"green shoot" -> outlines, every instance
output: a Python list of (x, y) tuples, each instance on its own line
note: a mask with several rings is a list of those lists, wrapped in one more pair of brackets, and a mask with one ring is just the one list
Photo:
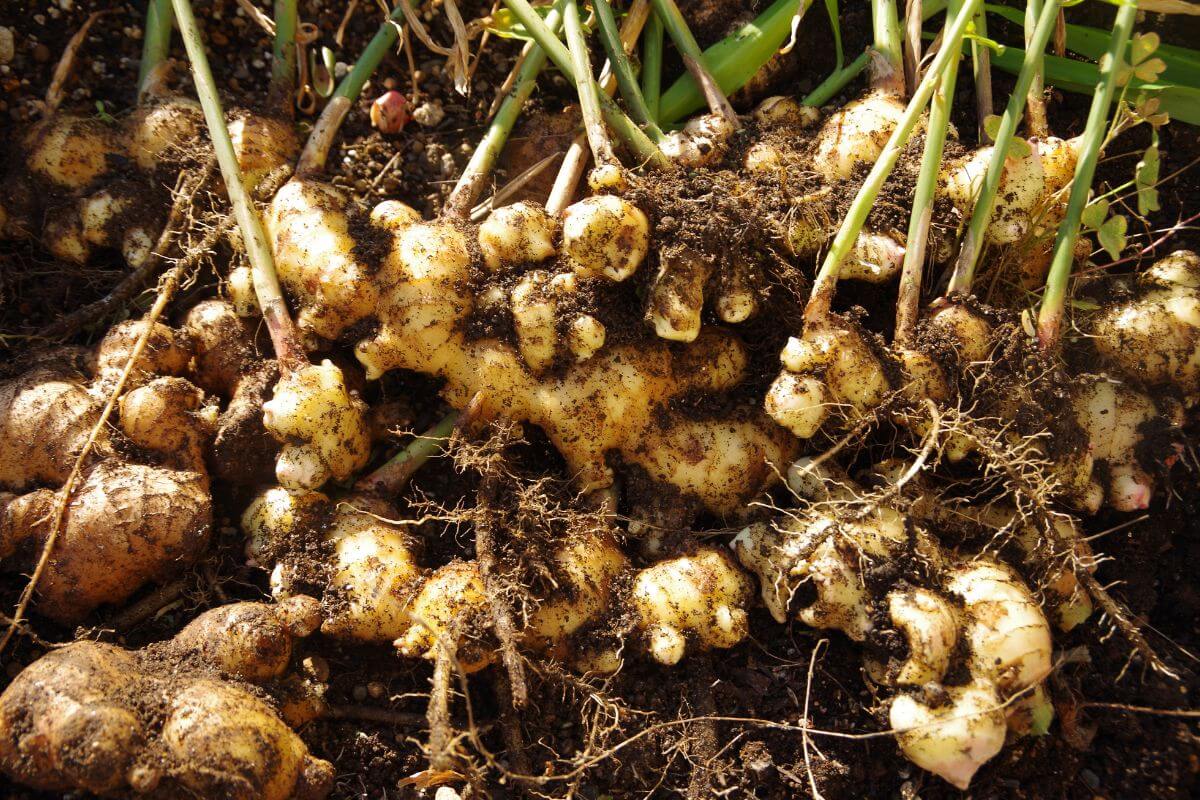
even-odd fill
[(656, 16), (662, 21), (667, 33), (679, 52), (687, 69), (702, 89), (711, 113), (723, 117), (733, 123), (734, 127), (738, 126), (737, 116), (720, 86), (712, 74), (705, 60), (705, 56), (694, 37), (674, 0), (652, 0)]
[[(597, 167), (619, 164), (609, 140), (600, 108), (600, 87), (593, 77), (587, 42), (581, 19), (577, 0), (566, 0), (564, 8), (564, 31), (568, 45), (584, 127), (592, 152), (593, 160)], [(618, 39), (617, 50), (624, 53)]]
[(664, 37), (665, 32), (661, 20), (652, 13), (647, 21), (642, 41), (642, 57), (641, 88), (647, 109), (652, 120), (658, 120), (660, 116), (661, 85)]
[(1005, 161), (1009, 156), (1018, 123), (1022, 115), (1033, 79), (1039, 54), (1043, 52), (1054, 29), (1059, 5), (1058, 0), (1046, 0), (1031, 39), (1032, 46), (1024, 61), (998, 129), (995, 133), (995, 145), (959, 254), (947, 294), (969, 293), (975, 269), (982, 251), (984, 235), (994, 210), (997, 192), (1005, 169)]
[(1027, 103), (1026, 132), (1030, 137), (1044, 138), (1049, 134), (1044, 93), (1044, 75), (1043, 54), (1038, 48), (1030, 46), (1034, 41), (1035, 27), (1042, 8), (1043, 0), (1027, 0), (1024, 18), (1024, 38), (1026, 51), (1033, 51), (1033, 72), (1028, 92)]
[(139, 66), (138, 83), (138, 104), (142, 103), (156, 90), (157, 76), (160, 66), (166, 59), (174, 26), (174, 12), (170, 0), (149, 0), (143, 36), (143, 47)]
[(842, 69), (845, 65), (845, 57), (842, 39), (840, 29), (840, 14), (838, 0), (824, 0), (827, 14), (834, 39), (835, 55), (835, 71)]
[(873, 48), (883, 59), (889, 69), (886, 74), (878, 75), (875, 82), (877, 88), (900, 95), (904, 95), (904, 70), (902, 53), (903, 39), (900, 28), (896, 0), (871, 0), (872, 14)]
[(1074, 249), (1100, 153), (1107, 136), (1109, 107), (1112, 102), (1125, 65), (1123, 57), (1137, 14), (1137, 5), (1130, 3), (1118, 9), (1108, 50), (1099, 62), (1100, 80), (1090, 109), (1065, 215), (1055, 240), (1051, 265), (1038, 319), (1038, 337), (1041, 347), (1047, 350), (1055, 348), (1060, 341), (1065, 298), (1074, 257)]
[(298, 23), (297, 0), (276, 0), (274, 6), (275, 31), (273, 41), (270, 92), (275, 107), (291, 110), (293, 101), (292, 96), (294, 90), (297, 60), (296, 38)]
[(847, 85), (867, 68), (870, 58), (869, 52), (865, 51), (853, 61), (840, 69), (836, 70), (802, 100), (803, 105), (819, 107), (825, 104), (840, 92)]
[(944, 30), (942, 46), (931, 62), (924, 77), (915, 89), (898, 124), (859, 190), (831, 244), (814, 282), (812, 294), (804, 312), (806, 322), (818, 321), (828, 315), (842, 263), (852, 248), (883, 185), (899, 158), (902, 150), (923, 113), (942, 77), (949, 61), (958, 57), (957, 53), (972, 18), (982, 4), (982, 0), (966, 0), (962, 10)]
[(984, 121), (993, 114), (994, 107), (991, 71), (992, 50), (987, 41), (987, 32), (986, 15), (980, 10), (974, 21), (974, 36), (971, 41), (972, 69), (975, 91), (978, 132), (978, 139), (981, 144), (986, 144), (989, 140), (984, 129)]
[[(954, 94), (961, 50), (955, 47), (955, 52), (947, 61), (931, 100), (923, 158), (913, 198), (912, 209), (906, 242), (906, 248), (900, 281), (895, 336), (896, 343), (905, 346), (910, 345), (919, 313), (922, 275), (935, 195), (939, 178), (943, 151), (950, 124), (950, 112)], [(960, 3), (956, 0), (951, 0), (947, 13), (947, 25), (951, 24), (958, 14)]]
[(307, 364), (307, 357), (289, 315), (276, 272), (271, 248), (267, 241), (259, 214), (243, 182), (236, 154), (229, 134), (219, 96), (204, 47), (202, 37), (189, 0), (172, 0), (175, 13), (190, 63), (194, 82), (220, 169), (252, 269), (254, 288), (281, 370), (285, 375)]
[[(776, 0), (751, 23), (743, 26), (704, 51), (704, 62), (721, 90), (728, 95), (744, 85), (778, 50), (790, 36), (793, 18), (808, 8), (812, 0)], [(665, 125), (677, 122), (704, 106), (705, 98), (692, 74), (684, 74), (662, 95), (658, 117), (659, 124)]]
[[(660, 168), (666, 168), (671, 164), (650, 139), (615, 103), (606, 93), (599, 92), (600, 109), (606, 123), (625, 143), (637, 158)], [(525, 27), (561, 72), (571, 81), (576, 81), (576, 75), (569, 50), (550, 29), (526, 0), (504, 0), (505, 4)]]
[(420, 468), (431, 458), (438, 455), (454, 430), (461, 416), (459, 412), (453, 411), (424, 433), (414, 437), (412, 442), (377, 469), (357, 481), (354, 487), (356, 491), (381, 494), (397, 494)]
[[(537, 78), (547, 63), (546, 53), (539, 45), (532, 44), (520, 65), (512, 88), (505, 96), (484, 135), (477, 145), (470, 160), (448, 198), (443, 211), (444, 216), (462, 219), (468, 215), (505, 144), (525, 103), (535, 87)], [(561, 21), (561, 1), (546, 15), (546, 23), (552, 31), (557, 30)]]
[(403, 3), (409, 0), (402, 0), (379, 28), (348, 74), (343, 78), (319, 117), (300, 156), (296, 173), (302, 175), (318, 172), (323, 168), (334, 137), (346, 115), (366, 84), (385, 56), (397, 42), (400, 33), (399, 20), (403, 19)]
[(610, 62), (622, 96), (634, 120), (643, 127), (652, 140), (656, 142), (662, 138), (662, 133), (656, 124), (643, 96), (633, 69), (621, 40), (620, 33), (610, 3), (606, 0), (594, 0), (594, 8), (599, 27), (601, 40)]

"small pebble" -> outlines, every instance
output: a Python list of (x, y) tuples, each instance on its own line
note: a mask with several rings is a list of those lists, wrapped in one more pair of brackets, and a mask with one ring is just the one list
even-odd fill
[(340, 79), (344, 78), (349, 72), (349, 66), (344, 62), (339, 61), (335, 63), (334, 70), (335, 78)]
[(371, 698), (376, 699), (380, 699), (384, 697), (386, 693), (386, 687), (381, 683), (377, 681), (368, 682), (367, 691)]
[(33, 57), (36, 62), (40, 63), (44, 63), (48, 61), (51, 54), (49, 48), (44, 44), (39, 43), (33, 50)]
[(71, 11), (74, 6), (74, 0), (58, 0), (58, 5), (62, 10), (67, 11)]
[(44, 26), (46, 22), (46, 17), (42, 14), (36, 14), (32, 17), (35, 23), (40, 26)]
[(412, 118), (419, 124), (426, 127), (433, 127), (441, 123), (445, 116), (445, 112), (439, 103), (425, 102), (416, 108), (412, 114)]
[(1089, 789), (1095, 791), (1100, 787), (1100, 779), (1094, 772), (1088, 769), (1082, 769), (1079, 774), (1080, 778)]

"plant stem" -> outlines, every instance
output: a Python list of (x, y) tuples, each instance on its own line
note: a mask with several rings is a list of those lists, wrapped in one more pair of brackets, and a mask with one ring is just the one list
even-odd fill
[(1032, 39), (1000, 123), (990, 160), (982, 182), (980, 195), (975, 204), (947, 291), (947, 295), (969, 293), (974, 272), (983, 248), (983, 239), (994, 209), (997, 191), (1004, 174), (1007, 157), (1029, 93), (1039, 55), (1044, 49), (1054, 28), (1060, 0), (1046, 0), (1034, 31)]
[(802, 100), (803, 105), (818, 107), (824, 105), (867, 68), (870, 58), (869, 51), (865, 51), (847, 65), (836, 70)]
[(954, 49), (959, 48), (973, 14), (982, 4), (982, 0), (965, 0), (963, 13), (944, 29), (942, 46), (931, 63), (924, 77), (915, 90), (901, 118), (857, 194), (831, 244), (815, 280), (811, 297), (804, 311), (805, 323), (818, 321), (828, 315), (843, 260), (852, 248), (883, 184), (889, 176), (939, 82), (948, 62), (955, 57)]
[[(670, 162), (640, 128), (604, 93), (600, 93), (599, 98), (602, 114), (609, 127), (623, 140), (637, 158), (660, 168), (670, 167)], [(504, 0), (504, 4), (517, 18), (547, 54), (549, 58), (568, 80), (577, 81), (569, 50), (547, 26), (526, 0)]]
[(594, 79), (586, 38), (580, 17), (577, 0), (566, 0), (564, 8), (564, 33), (568, 44), (584, 128), (591, 148), (594, 163), (598, 166), (619, 165), (611, 144), (600, 108), (599, 85)]
[[(1026, 133), (1031, 137), (1042, 139), (1048, 135), (1048, 127), (1044, 91), (1044, 57), (1041, 49), (1032, 47), (1037, 20), (1041, 12), (1043, 0), (1027, 0), (1024, 19), (1024, 41), (1026, 51), (1034, 51), (1035, 59), (1034, 71), (1028, 92), (1026, 122)], [(1056, 15), (1056, 28), (1058, 23)]]
[[(564, 156), (560, 168), (546, 202), (546, 211), (552, 216), (560, 215), (574, 197), (588, 160), (586, 134), (575, 137)], [(633, 0), (622, 22), (620, 36), (623, 50), (628, 54), (632, 49), (646, 24), (654, 18), (650, 11), (650, 0)], [(601, 81), (603, 91), (610, 97), (615, 93), (617, 86), (616, 78), (610, 73)]]
[(915, 86), (919, 78), (919, 70), (922, 54), (923, 0), (907, 0), (904, 21), (904, 42), (903, 55), (905, 80), (906, 86)]
[[(977, 139), (982, 146), (991, 140), (985, 129), (985, 120), (992, 115), (994, 107), (991, 70), (991, 51), (985, 42), (971, 41), (972, 69), (976, 102), (977, 128)], [(987, 26), (986, 13), (981, 9), (975, 19), (976, 34), (981, 37), (987, 38)]]
[(902, 97), (905, 91), (904, 80), (904, 70), (902, 53), (903, 39), (900, 28), (896, 0), (871, 0), (873, 37), (873, 48), (884, 60), (889, 70), (886, 74), (882, 69), (872, 82), (875, 88), (894, 93)]
[(1091, 185), (1100, 153), (1107, 133), (1108, 113), (1117, 85), (1117, 77), (1137, 14), (1136, 4), (1130, 2), (1119, 6), (1108, 50), (1099, 62), (1100, 80), (1090, 108), (1064, 219), (1058, 230), (1053, 249), (1053, 255), (1038, 320), (1038, 338), (1043, 351), (1057, 347), (1061, 337), (1062, 318), (1066, 295), (1082, 213), (1088, 202)]
[[(536, 79), (547, 63), (546, 50), (532, 42), (519, 67), (511, 90), (506, 94), (483, 137), (477, 145), (472, 156), (446, 202), (442, 216), (458, 219), (466, 218), (477, 199), (484, 182), (492, 170), (525, 104), (536, 85)], [(559, 1), (546, 17), (546, 23), (553, 32), (561, 23), (563, 2)]]
[(654, 121), (653, 115), (647, 105), (622, 42), (619, 30), (610, 3), (606, 0), (594, 0), (593, 5), (598, 23), (600, 36), (622, 96), (635, 122), (641, 125), (651, 139), (657, 143), (662, 137), (662, 132)]
[(290, 111), (294, 106), (295, 81), (297, 60), (296, 37), (298, 23), (297, 0), (275, 0), (274, 7), (275, 31), (272, 52), (272, 64), (269, 95), (273, 107)]
[(399, 38), (401, 28), (399, 22), (403, 17), (402, 3), (409, 0), (400, 0), (388, 19), (384, 21), (347, 75), (343, 78), (324, 108), (311, 133), (298, 162), (297, 175), (305, 175), (321, 171), (324, 167), (333, 139), (346, 115), (361, 93), (366, 83)]
[(143, 36), (143, 44), (138, 77), (138, 103), (142, 104), (150, 95), (156, 93), (159, 77), (159, 71), (169, 52), (171, 38), (174, 26), (174, 13), (170, 0), (151, 0), (148, 4)]
[[(812, 0), (776, 0), (751, 22), (740, 27), (704, 51), (704, 62), (724, 93), (732, 93), (744, 85), (775, 55), (791, 33), (793, 18), (811, 5)], [(706, 104), (699, 84), (690, 73), (685, 73), (662, 94), (657, 120), (661, 124), (677, 122)]]
[(460, 412), (453, 411), (424, 433), (416, 437), (402, 450), (374, 471), (356, 482), (355, 491), (386, 495), (397, 495), (423, 464), (438, 453), (453, 431), (460, 417)]
[(667, 33), (683, 58), (684, 64), (704, 93), (711, 113), (724, 117), (737, 125), (737, 116), (720, 88), (719, 84), (708, 68), (704, 55), (674, 0), (652, 0), (656, 16), (662, 22)]
[(650, 15), (642, 40), (642, 56), (641, 89), (651, 119), (657, 119), (660, 111), (660, 105), (662, 70), (664, 35), (663, 22), (654, 14)]
[(307, 364), (307, 358), (287, 309), (276, 273), (271, 249), (267, 241), (258, 212), (244, 186), (237, 158), (228, 130), (199, 29), (189, 0), (172, 0), (175, 12), (192, 70), (193, 79), (229, 198), (236, 217), (251, 266), (256, 295), (275, 350), (281, 371), (285, 375)]
[[(945, 65), (931, 100), (922, 164), (912, 202), (912, 213), (907, 234), (905, 254), (899, 286), (896, 327), (894, 339), (898, 345), (910, 346), (919, 314), (922, 276), (935, 196), (944, 146), (950, 123), (950, 114), (962, 48), (956, 49)], [(950, 25), (958, 15), (961, 5), (958, 0), (951, 0), (947, 10), (946, 24)]]

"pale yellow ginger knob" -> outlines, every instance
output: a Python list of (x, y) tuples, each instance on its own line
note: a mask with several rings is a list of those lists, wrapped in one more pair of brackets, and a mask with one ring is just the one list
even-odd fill
[(636, 272), (647, 255), (650, 239), (650, 226), (646, 215), (630, 202), (612, 195), (596, 195), (569, 206), (565, 212), (563, 224), (563, 249), (576, 272), (585, 277), (605, 277), (614, 281), (624, 281)]
[(527, 264), (536, 264), (555, 256), (555, 241), (558, 231), (558, 223), (540, 206), (530, 203), (520, 202), (494, 210), (480, 226), (478, 232), (478, 241), (486, 266), (493, 272), (503, 268)]
[(276, 476), (282, 486), (291, 489), (316, 489), (330, 479), (345, 480), (366, 465), (370, 452), (370, 440), (365, 416), (366, 405), (348, 392), (340, 369), (326, 359), (319, 365), (308, 365), (281, 379), (275, 388), (274, 398), (263, 405), (263, 426), (283, 444), (276, 467)]
[(963, 686), (931, 689), (936, 695), (937, 705), (914, 695), (901, 695), (892, 702), (889, 717), (891, 727), (898, 731), (896, 738), (904, 755), (915, 764), (937, 775), (960, 789), (966, 789), (977, 770), (1003, 749), (1006, 733), (1006, 722), (1000, 699), (993, 684), (985, 679)]
[(677, 663), (685, 654), (690, 636), (702, 649), (734, 647), (749, 633), (746, 609), (752, 589), (750, 581), (725, 552), (705, 546), (692, 554), (660, 562), (639, 572), (634, 580), (631, 599), (638, 626), (645, 637), (647, 650), (656, 661), (670, 665)]

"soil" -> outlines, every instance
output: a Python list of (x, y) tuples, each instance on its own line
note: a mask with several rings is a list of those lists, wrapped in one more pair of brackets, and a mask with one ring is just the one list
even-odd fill
[[(761, 608), (751, 612), (751, 639), (734, 649), (692, 657), (671, 670), (635, 657), (610, 681), (581, 678), (547, 661), (528, 661), (529, 705), (514, 715), (505, 702), (499, 666), (470, 680), (469, 708), (481, 744), (464, 770), (483, 780), (491, 797), (703, 797), (951, 798), (963, 795), (902, 759), (891, 737), (869, 735), (886, 727), (884, 699), (863, 676), (862, 647), (838, 635), (775, 622)], [(1103, 513), (1085, 521), (1094, 546), (1108, 557), (1097, 575), (1129, 609), (1179, 679), (1148, 672), (1123, 637), (1095, 619), (1055, 641), (1061, 664), (1051, 680), (1058, 718), (1047, 736), (1013, 742), (976, 777), (969, 796), (980, 798), (1186, 798), (1200, 795), (1200, 731), (1195, 720), (1200, 679), (1200, 591), (1193, 566), (1200, 561), (1200, 485), (1194, 467), (1200, 422), (1193, 416), (1183, 438), (1193, 446), (1146, 517)], [(456, 93), (441, 59), (413, 41), (414, 72), (405, 54), (391, 54), (349, 117), (329, 161), (334, 183), (350, 191), (363, 210), (384, 197), (404, 200), (429, 217), (435, 215), (483, 130), (489, 106), (519, 47), (492, 36), (480, 57), (466, 98)], [(337, 767), (336, 799), (428, 796), (412, 778), (429, 764), (422, 750), (431, 664), (397, 658), (392, 648), (348, 647), (317, 636), (303, 644), (301, 655), (320, 655), (330, 663), (329, 703), (339, 712), (300, 730), (311, 750)], [(132, 106), (144, 3), (101, 0), (11, 0), (0, 7), (0, 24), (15, 32), (15, 57), (0, 67), (0, 142), (14, 143), (32, 119), (65, 43), (93, 10), (105, 10), (85, 42), (63, 106), (87, 113), (119, 115)], [(780, 344), (799, 327), (799, 310), (814, 265), (789, 262), (759, 219), (778, 210), (781, 199), (769, 192), (731, 193), (729, 175), (717, 170), (644, 188), (656, 226), (678, 230), (680, 242), (721, 253), (732, 242), (764, 267), (761, 316), (742, 327), (753, 357), (748, 395), (760, 395), (776, 372)], [(137, 647), (167, 638), (206, 607), (266, 596), (266, 574), (246, 564), (237, 518), (248, 497), (218, 482), (214, 543), (209, 559), (188, 574), (180, 597), (132, 629), (113, 631), (114, 610), (104, 610), (80, 630), (65, 630), (35, 616), (32, 625), (46, 642), (85, 636)], [(112, 289), (125, 273), (117, 255), (103, 254), (82, 268), (65, 268), (36, 245), (0, 241), (0, 362), (9, 368), (39, 343), (30, 334)], [(214, 71), (229, 105), (262, 107), (269, 73), (270, 40), (232, 0), (195, 0), (198, 16), (208, 30)], [(1162, 208), (1142, 221), (1131, 218), (1131, 253), (1195, 212), (1200, 190), (1200, 129), (1173, 123), (1162, 130)], [(574, 135), (561, 110), (572, 103), (573, 89), (552, 69), (544, 75), (494, 182), (498, 185)], [(810, 90), (833, 66), (832, 34), (819, 3), (805, 17), (793, 57), (783, 60), (770, 88), (790, 95)], [(373, 33), (381, 15), (371, 2), (360, 2), (336, 42), (346, 3), (301, 0), (301, 17), (320, 26), (321, 40), (348, 63)], [(403, 426), (423, 431), (443, 415), (433, 380), (394, 374), (369, 390), (371, 400), (404, 398)], [(444, 458), (424, 467), (409, 496), (445, 508), (473, 504), (478, 482)], [(551, 523), (539, 527), (509, 491), (498, 512), (537, 533), (504, 554), (513, 582), (535, 580), (543, 545), (565, 532)], [(765, 1), (690, 0), (680, 3), (705, 44), (767, 5)], [(638, 336), (645, 282), (622, 289), (621, 305), (601, 287), (584, 287), (580, 309), (610, 309), (603, 323), (619, 336)], [(406, 94), (431, 125), (413, 121), (398, 135), (383, 136), (369, 126), (368, 101), (392, 87)], [(562, 477), (563, 462), (538, 430), (525, 430), (525, 442), (505, 451), (515, 475)], [(847, 284), (836, 310), (860, 307), (865, 328), (889, 338), (895, 292)], [(473, 555), (470, 531), (432, 521), (414, 529), (430, 564)], [(1113, 187), (1127, 181), (1149, 134), (1139, 128), (1112, 144), (1096, 179)], [(1063, 138), (1081, 132), (1090, 97), (1051, 92), (1050, 128)], [(843, 4), (841, 33), (848, 53), (857, 53), (870, 40), (867, 4)], [(178, 310), (216, 291), (229, 253), (221, 251), (172, 306)], [(972, 82), (964, 65), (954, 109), (963, 147), (975, 145)], [(909, 183), (890, 181), (874, 220), (903, 230)], [(1171, 44), (1200, 41), (1200, 25), (1180, 16), (1147, 21)], [(629, 496), (645, 496), (684, 523), (686, 501), (629, 477)], [(45, 651), (40, 642), (21, 637), (5, 657), (7, 680)], [(1133, 258), (1115, 270), (1094, 270), (1088, 291), (1105, 297), (1140, 263)], [(532, 793), (500, 773), (527, 765), (554, 777)], [(1200, 228), (1181, 228), (1151, 255), (1200, 245)], [(0, 577), (0, 608), (12, 609), (25, 578)], [(481, 317), (472, 333), (505, 337), (512, 321)], [(1071, 19), (1102, 24), (1111, 11), (1089, 4), (1071, 10)], [(23, 789), (0, 777), (0, 794), (17, 800), (56, 797)], [(676, 531), (683, 547), (699, 538), (726, 541), (728, 531)], [(427, 15), (432, 37), (446, 43), (451, 33), (441, 12)], [(84, 328), (72, 342), (89, 345), (115, 317)], [(467, 20), (489, 13), (490, 3), (468, 0), (459, 3)], [(454, 726), (466, 728), (468, 704), (458, 696), (451, 705)], [(120, 317), (141, 313), (153, 299), (145, 293), (119, 311)], [(1001, 284), (984, 271), (976, 285), (984, 299)], [(555, 509), (569, 503), (562, 485), (547, 485)], [(1012, 79), (996, 72), (995, 96), (1006, 98)], [(875, 653), (896, 652), (886, 637), (871, 644)], [(295, 546), (315, 562), (320, 552), (307, 541)], [(999, 24), (993, 34), (1015, 42), (1014, 30)], [(901, 176), (913, 172), (911, 151), (902, 161)], [(514, 750), (514, 726), (526, 745), (523, 754)], [(700, 714), (725, 718), (719, 722), (687, 721)], [(863, 464), (890, 453), (861, 453)], [(853, 83), (835, 107), (858, 91)], [(587, 633), (602, 641), (611, 630)]]

